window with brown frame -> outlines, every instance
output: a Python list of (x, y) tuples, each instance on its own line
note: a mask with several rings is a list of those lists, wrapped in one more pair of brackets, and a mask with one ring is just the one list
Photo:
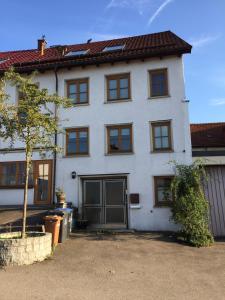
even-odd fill
[(67, 81), (67, 97), (71, 100), (74, 105), (79, 104), (87, 104), (89, 101), (89, 82), (88, 78), (83, 78), (85, 79), (79, 79)]
[(153, 70), (149, 71), (150, 85), (150, 97), (155, 97), (168, 96), (168, 74), (167, 69), (159, 69), (157, 70)]
[(110, 102), (116, 101), (119, 100), (127, 100), (131, 98), (130, 85), (130, 74), (128, 73), (126, 74), (124, 74), (110, 75), (106, 77), (107, 83), (107, 101)]
[(133, 147), (132, 142), (132, 127), (131, 123), (126, 125), (119, 125), (107, 126), (107, 133), (108, 153), (127, 153), (132, 152)]
[[(19, 90), (19, 87), (17, 87), (17, 103), (19, 103), (19, 101), (23, 100), (24, 96), (23, 92)], [(34, 83), (29, 85), (32, 86), (36, 86), (38, 89), (40, 87), (40, 83), (38, 82)]]
[(156, 176), (154, 177), (155, 195), (155, 206), (160, 206), (158, 207), (165, 206), (171, 206), (173, 200), (173, 196), (171, 190), (171, 185), (173, 177), (174, 176)]
[[(23, 161), (19, 161), (15, 162), (4, 162), (0, 163), (0, 188), (24, 188), (25, 182), (25, 169), (26, 171), (25, 162)], [(29, 177), (29, 181), (28, 183), (29, 187), (33, 187), (33, 168), (32, 166), (30, 172)]]
[(154, 152), (170, 151), (172, 150), (171, 131), (171, 122), (169, 121), (163, 121), (161, 122), (155, 122), (151, 123), (152, 131), (153, 153)]
[(80, 155), (88, 155), (89, 153), (89, 130), (86, 126), (85, 128), (79, 128), (67, 129), (66, 132), (66, 154), (67, 156)]
[[(20, 106), (20, 108), (18, 110), (18, 115), (20, 119), (21, 122), (26, 122), (27, 114), (26, 109)], [(24, 93), (18, 89), (20, 88), (18, 86), (17, 88), (17, 105), (21, 104), (21, 100), (22, 102), (24, 99)], [(40, 86), (39, 82), (35, 82), (37, 83), (30, 84), (30, 86), (36, 86), (38, 89)]]

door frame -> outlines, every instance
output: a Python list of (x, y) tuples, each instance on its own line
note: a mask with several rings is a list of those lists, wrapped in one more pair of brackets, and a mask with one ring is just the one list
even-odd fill
[[(124, 215), (125, 213), (124, 220), (125, 218), (124, 227), (122, 223), (114, 224), (92, 224), (91, 226), (92, 228), (113, 229), (122, 229), (120, 228), (128, 229), (129, 227), (129, 217), (128, 196), (128, 178), (127, 174), (115, 174), (106, 175), (102, 174), (100, 175), (80, 175), (79, 178), (80, 178), (81, 190), (80, 196), (81, 202), (79, 206), (82, 217), (84, 216), (84, 199), (85, 195), (84, 186), (84, 181), (87, 180), (95, 181), (100, 180), (104, 181), (105, 180), (113, 180), (120, 179), (124, 180), (124, 198), (125, 204)], [(102, 198), (103, 196), (104, 190), (103, 185), (104, 187), (104, 182), (102, 182)]]
[[(53, 180), (52, 176), (53, 172), (53, 160), (51, 159), (47, 159), (49, 160), (37, 160), (33, 161), (33, 167), (34, 187), (34, 199), (33, 201), (35, 205), (50, 205), (52, 202), (52, 190), (53, 186), (52, 184)], [(48, 187), (48, 201), (41, 202), (37, 200), (37, 181), (39, 173), (38, 167), (40, 163), (41, 164), (48, 163), (49, 165), (49, 183), (50, 183)]]

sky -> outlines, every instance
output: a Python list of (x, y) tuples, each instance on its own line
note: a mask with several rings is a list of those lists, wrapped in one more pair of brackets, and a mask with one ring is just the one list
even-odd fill
[(170, 30), (193, 45), (192, 54), (184, 55), (184, 62), (186, 93), (186, 97), (190, 102), (190, 121), (196, 123), (225, 121), (225, 0), (94, 0), (66, 0), (62, 1), (56, 0), (9, 0), (1, 1), (0, 34), (0, 51), (37, 48), (37, 39), (44, 34), (49, 45), (84, 43), (91, 37), (94, 41)]

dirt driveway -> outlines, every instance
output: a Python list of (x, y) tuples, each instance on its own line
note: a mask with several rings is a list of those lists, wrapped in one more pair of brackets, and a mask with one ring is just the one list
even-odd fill
[(175, 243), (159, 235), (146, 233), (128, 234), (85, 234), (76, 234), (63, 244), (58, 246), (53, 258), (30, 266), (9, 268), (0, 271), (0, 300), (13, 299), (19, 300), (34, 299), (58, 299), (62, 300), (67, 299), (81, 300), (85, 299), (100, 300), (118, 300), (135, 299), (139, 300), (176, 299), (220, 300), (225, 299), (225, 242), (218, 242), (213, 247), (198, 249)]

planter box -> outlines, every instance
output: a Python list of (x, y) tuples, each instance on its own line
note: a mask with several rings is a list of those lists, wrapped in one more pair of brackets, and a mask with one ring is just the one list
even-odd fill
[(14, 232), (12, 233), (6, 233), (0, 234), (0, 266), (21, 265), (27, 265), (45, 260), (47, 257), (51, 256), (52, 250), (51, 246), (52, 240), (51, 233), (30, 232), (26, 234), (28, 236), (24, 239), (20, 238), (21, 232)]

